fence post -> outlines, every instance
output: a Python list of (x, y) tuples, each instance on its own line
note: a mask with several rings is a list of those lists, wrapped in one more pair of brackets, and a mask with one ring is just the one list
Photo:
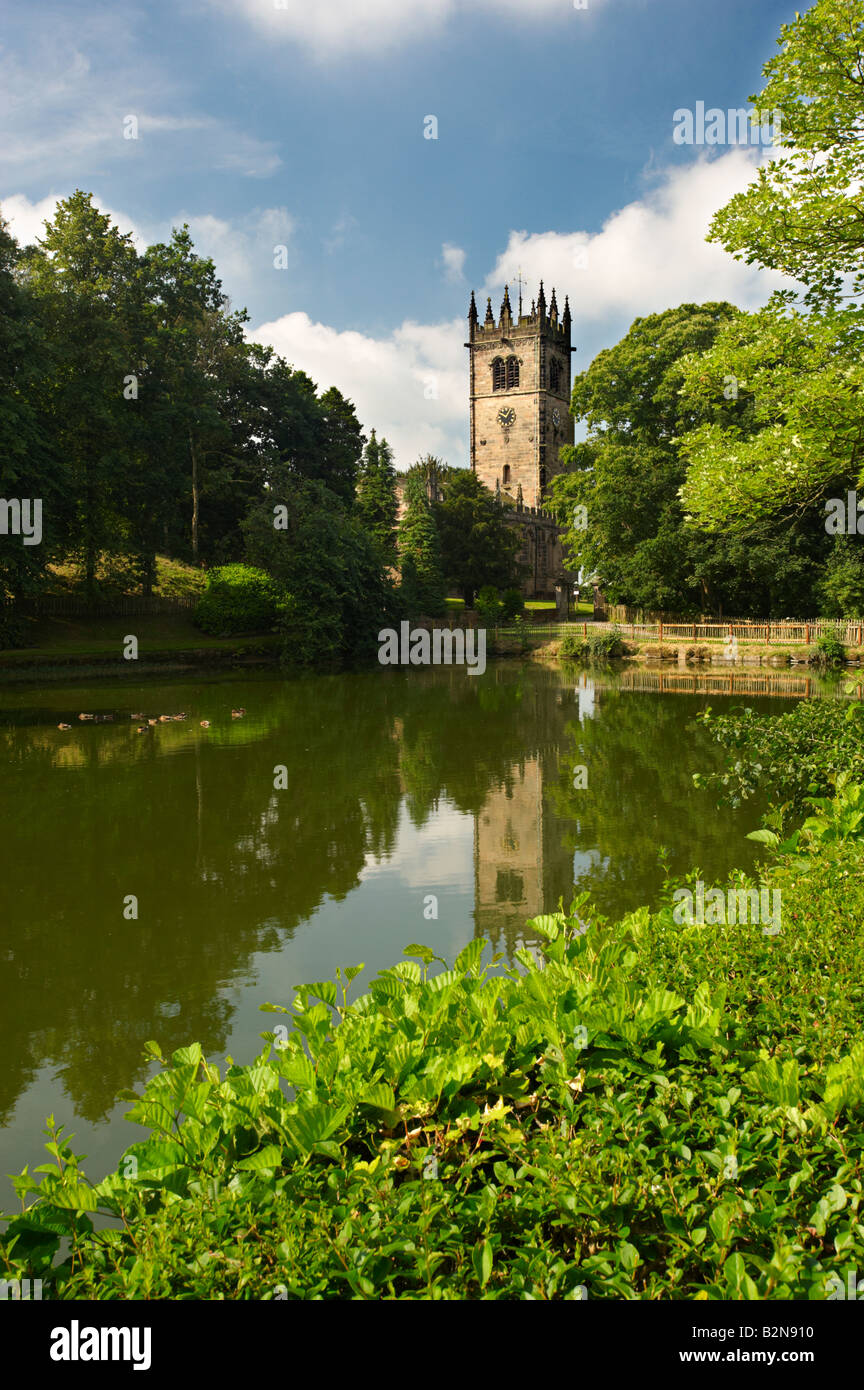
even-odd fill
[(770, 643), (770, 622), (766, 626), (766, 644)]
[(659, 622), (659, 637), (658, 639), (661, 644), (663, 640), (663, 623), (661, 619)]
[(810, 626), (808, 622), (805, 627), (805, 644), (809, 646), (810, 644)]
[(583, 639), (587, 639), (587, 621), (583, 623)]
[(692, 626), (692, 639), (695, 644), (697, 640), (697, 628), (695, 622)]

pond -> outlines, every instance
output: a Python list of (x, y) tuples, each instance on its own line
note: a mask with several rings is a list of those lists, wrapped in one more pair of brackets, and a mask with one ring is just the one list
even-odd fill
[[(493, 662), (482, 677), (460, 669), (394, 670), (294, 680), (269, 675), (0, 689), (0, 732), (6, 765), (0, 795), (3, 868), (0, 884), (0, 1033), (4, 1065), (0, 1074), (0, 1205), (9, 1209), (13, 1194), (5, 1175), (43, 1160), (41, 1129), (49, 1112), (73, 1130), (89, 1176), (99, 1178), (142, 1133), (125, 1120), (119, 1089), (139, 1086), (153, 1069), (141, 1056), (147, 1039), (157, 1039), (164, 1052), (198, 1039), (210, 1059), (251, 1061), (272, 1018), (258, 1011), (263, 1001), (289, 1003), (296, 983), (331, 977), (336, 965), (367, 964), (365, 979), (419, 940), (449, 959), (475, 934), (510, 952), (525, 938), (525, 920), (586, 889), (608, 917), (659, 899), (665, 876), (699, 866), (706, 881), (754, 863), (759, 848), (743, 836), (759, 823), (760, 806), (717, 812), (708, 793), (693, 789), (692, 772), (716, 766), (719, 753), (693, 719), (699, 709), (742, 703), (740, 695), (691, 693), (683, 676), (659, 693), (657, 676)], [(761, 709), (789, 708), (789, 680), (785, 697), (747, 699)], [(182, 712), (188, 717), (139, 730), (141, 718)], [(113, 716), (112, 721), (78, 720), (79, 712)]]

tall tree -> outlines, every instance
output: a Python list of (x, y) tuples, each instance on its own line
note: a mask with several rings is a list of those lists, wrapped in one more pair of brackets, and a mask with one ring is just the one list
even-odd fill
[(153, 402), (151, 438), (174, 460), (173, 474), (175, 489), (181, 482), (187, 498), (185, 531), (192, 560), (202, 559), (202, 519), (205, 497), (238, 487), (237, 523), (249, 502), (248, 488), (244, 499), (243, 479), (237, 477), (238, 461), (245, 454), (234, 421), (243, 393), (237, 390), (237, 382), (247, 383), (248, 350), (243, 335), (246, 311), (231, 312), (211, 259), (196, 255), (187, 226), (173, 231), (170, 242), (151, 246), (145, 254), (143, 270), (150, 304), (148, 359), (152, 364), (148, 384)]
[[(35, 299), (19, 277), (21, 253), (6, 224), (0, 216), (0, 496), (8, 504), (29, 503), (32, 534), (25, 545), (23, 534), (0, 534), (0, 645), (20, 641), (24, 634), (20, 619), (7, 605), (38, 594), (45, 584), (47, 565), (65, 541), (69, 523), (69, 491), (64, 457), (59, 449), (52, 449), (48, 422), (40, 412), (51, 377), (52, 364), (46, 341), (47, 326), (38, 320)], [(37, 515), (41, 517), (38, 544), (35, 526)]]
[[(557, 514), (566, 528), (567, 545), (573, 564), (599, 574), (612, 600), (652, 608), (689, 612), (708, 604), (707, 581), (694, 570), (695, 550), (684, 531), (684, 512), (678, 494), (686, 472), (676, 449), (676, 437), (699, 417), (681, 406), (682, 360), (709, 347), (723, 323), (735, 318), (737, 311), (725, 302), (700, 305), (689, 304), (637, 320), (616, 347), (602, 351), (573, 383), (571, 411), (587, 425), (587, 440), (562, 451), (562, 459), (572, 470), (553, 479), (551, 493)], [(743, 399), (726, 401), (721, 392), (712, 410), (724, 409), (737, 419), (751, 408)]]
[(379, 441), (373, 428), (363, 454), (356, 489), (356, 513), (379, 547), (384, 563), (393, 566), (396, 560), (396, 523), (398, 508), (395, 471), (392, 450), (384, 437)]
[(440, 616), (446, 611), (445, 588), (441, 564), (440, 543), (436, 524), (422, 477), (416, 474), (407, 478), (404, 493), (406, 508), (398, 528), (398, 546), (401, 575), (400, 596), (409, 615)]
[(338, 497), (317, 480), (298, 480), (286, 469), (275, 475), (266, 499), (255, 504), (243, 526), (249, 562), (267, 571), (281, 586), (283, 597), (282, 626), (285, 664), (292, 667), (349, 665), (370, 660), (377, 650), (377, 633), (383, 623), (393, 616), (393, 592), (385, 577), (380, 547), (355, 514), (344, 507)]
[(138, 258), (130, 235), (123, 234), (93, 204), (91, 196), (79, 190), (60, 203), (42, 238), (25, 254), (26, 275), (43, 322), (50, 325), (53, 364), (44, 402), (53, 443), (65, 459), (76, 505), (69, 539), (80, 557), (87, 595), (95, 593), (97, 563), (101, 551), (121, 550), (125, 521), (123, 504), (137, 460), (129, 411), (135, 408), (131, 382), (143, 374), (143, 362), (132, 332), (138, 288)]
[(442, 571), (446, 582), (459, 590), (467, 606), (472, 607), (478, 590), (486, 584), (503, 589), (512, 585), (518, 573), (517, 556), (522, 544), (516, 527), (505, 522), (500, 505), (471, 469), (455, 470), (445, 488), (443, 500), (433, 508), (441, 544)]

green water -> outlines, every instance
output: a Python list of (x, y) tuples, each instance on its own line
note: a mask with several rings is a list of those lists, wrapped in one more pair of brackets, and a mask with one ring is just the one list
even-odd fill
[[(529, 916), (570, 901), (575, 881), (609, 916), (657, 899), (664, 877), (657, 850), (667, 845), (672, 872), (699, 865), (706, 880), (753, 863), (758, 848), (742, 837), (758, 824), (759, 807), (719, 813), (691, 784), (691, 772), (715, 765), (717, 753), (692, 718), (707, 703), (721, 709), (729, 698), (631, 692), (617, 678), (498, 663), (476, 678), (462, 670), (394, 671), (293, 681), (270, 676), (0, 690), (2, 874), (0, 878), (0, 1175), (43, 1160), (41, 1128), (48, 1112), (73, 1129), (91, 1177), (99, 1177), (142, 1132), (125, 1121), (114, 1095), (151, 1074), (141, 1048), (155, 1038), (166, 1052), (197, 1038), (212, 1059), (250, 1060), (270, 1019), (258, 1011), (264, 1001), (289, 1002), (295, 983), (329, 977), (336, 965), (366, 962), (368, 973), (393, 962), (406, 944), (419, 939), (449, 958), (476, 933), (513, 950)], [(129, 713), (179, 713), (189, 718), (140, 733)], [(113, 713), (114, 723), (78, 722), (78, 711)], [(587, 768), (587, 788), (574, 788), (574, 768)], [(130, 894), (137, 899), (137, 921), (123, 916)], [(763, 708), (789, 708), (781, 700), (756, 702)], [(246, 716), (232, 721), (231, 706), (246, 706)], [(2, 1180), (2, 1205), (9, 1206), (11, 1188)]]

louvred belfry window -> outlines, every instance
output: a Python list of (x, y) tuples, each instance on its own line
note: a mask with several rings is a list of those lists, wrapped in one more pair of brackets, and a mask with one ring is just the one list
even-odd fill
[(502, 390), (505, 388), (505, 367), (502, 358), (495, 358), (492, 363), (492, 381), (493, 391)]
[(508, 390), (519, 386), (519, 365), (518, 361), (515, 357), (511, 357), (507, 360), (506, 367), (506, 385)]
[(556, 394), (560, 392), (560, 385), (561, 381), (560, 372), (560, 363), (555, 359), (551, 359), (549, 366), (549, 389)]

